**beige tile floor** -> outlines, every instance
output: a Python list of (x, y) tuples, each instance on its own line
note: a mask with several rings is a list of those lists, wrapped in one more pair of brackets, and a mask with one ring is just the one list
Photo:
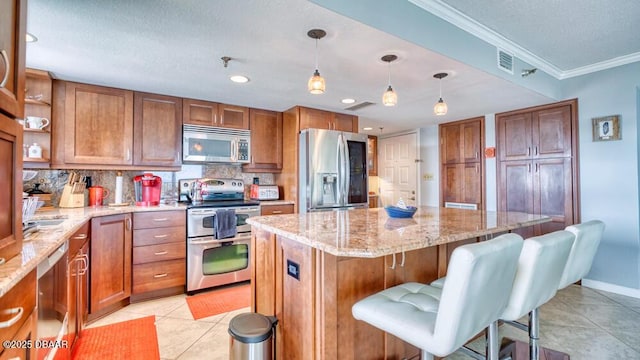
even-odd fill
[[(540, 335), (542, 346), (568, 353), (572, 360), (621, 360), (640, 359), (640, 299), (615, 294), (573, 285), (561, 291), (548, 303), (541, 308)], [(227, 331), (229, 322), (236, 314), (249, 311), (247, 308), (198, 320), (193, 320), (185, 300), (186, 294), (133, 304), (91, 324), (90, 327), (99, 326), (155, 314), (161, 360), (207, 359), (216, 360), (228, 359), (229, 336)], [(500, 335), (526, 341), (527, 334), (506, 325), (500, 328)], [(471, 359), (466, 355), (455, 353), (445, 359), (454, 360)], [(483, 339), (479, 339), (470, 345), (477, 348), (484, 348)]]

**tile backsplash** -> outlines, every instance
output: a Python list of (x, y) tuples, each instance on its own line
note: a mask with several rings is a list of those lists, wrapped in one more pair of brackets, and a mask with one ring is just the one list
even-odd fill
[[(134, 197), (133, 178), (145, 172), (150, 172), (162, 178), (162, 199), (168, 201), (177, 200), (178, 194), (178, 180), (182, 179), (203, 177), (212, 178), (219, 178), (242, 179), (245, 185), (245, 197), (248, 198), (249, 190), (255, 176), (261, 184), (274, 184), (274, 176), (270, 173), (244, 173), (240, 165), (212, 164), (210, 165), (183, 165), (181, 171), (177, 172), (147, 171), (122, 171), (123, 181), (123, 202), (134, 203)], [(52, 195), (52, 205), (58, 207), (60, 196), (69, 176), (69, 171), (73, 171), (81, 175), (91, 177), (91, 185), (99, 185), (109, 190), (109, 194), (103, 203), (107, 204), (115, 202), (115, 187), (117, 170), (50, 170), (38, 170), (38, 174), (31, 180), (23, 183), (23, 190), (27, 192), (35, 187), (36, 182), (40, 184), (39, 189)]]

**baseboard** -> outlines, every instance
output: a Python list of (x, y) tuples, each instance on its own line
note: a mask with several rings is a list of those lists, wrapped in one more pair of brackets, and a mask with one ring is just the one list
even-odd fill
[(608, 283), (597, 281), (596, 280), (582, 279), (581, 284), (582, 286), (595, 289), (632, 297), (640, 299), (640, 289), (637, 289), (625, 287)]

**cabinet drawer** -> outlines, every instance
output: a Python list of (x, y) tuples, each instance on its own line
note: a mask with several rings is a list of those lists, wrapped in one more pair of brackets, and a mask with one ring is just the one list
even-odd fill
[(180, 242), (134, 247), (133, 250), (133, 264), (141, 264), (153, 262), (186, 258), (186, 242)]
[(137, 294), (186, 284), (186, 259), (180, 259), (178, 260), (173, 260), (143, 264), (133, 266), (133, 294)]
[(261, 215), (269, 215), (288, 214), (292, 214), (294, 210), (294, 205), (292, 204), (281, 204), (279, 205), (261, 205)]
[(134, 229), (139, 229), (163, 227), (184, 226), (186, 222), (186, 212), (181, 210), (182, 211), (161, 211), (134, 213), (133, 215)]
[(76, 255), (81, 247), (89, 240), (90, 236), (90, 222), (88, 221), (80, 227), (69, 239), (69, 252), (70, 258)]
[[(17, 342), (12, 345), (23, 344), (29, 341), (33, 342), (35, 341), (36, 319), (36, 313), (32, 313), (27, 318), (22, 327), (18, 331), (12, 340)], [(0, 356), (0, 360), (30, 359), (35, 359), (35, 345), (31, 348), (23, 346), (16, 346), (4, 349), (3, 345), (4, 352), (3, 350)]]
[[(13, 323), (8, 327), (0, 328), (0, 339), (12, 339), (27, 320), (35, 307), (36, 301), (36, 272), (34, 269), (0, 299), (0, 322), (4, 322), (12, 320)], [(8, 314), (4, 314), (5, 311), (12, 311)], [(23, 309), (20, 314), (18, 309)]]
[(177, 226), (173, 227), (159, 228), (148, 229), (134, 230), (133, 235), (133, 246), (139, 246), (154, 245), (173, 242), (186, 242), (186, 230), (185, 226)]

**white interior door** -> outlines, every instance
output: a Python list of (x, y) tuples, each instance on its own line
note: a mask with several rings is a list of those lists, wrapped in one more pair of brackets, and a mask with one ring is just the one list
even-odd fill
[(406, 134), (379, 139), (378, 173), (379, 177), (380, 197), (383, 206), (396, 204), (401, 197), (407, 205), (418, 206), (417, 199), (419, 199), (417, 185), (417, 178), (419, 162), (417, 149), (418, 141), (418, 133), (410, 133)]

